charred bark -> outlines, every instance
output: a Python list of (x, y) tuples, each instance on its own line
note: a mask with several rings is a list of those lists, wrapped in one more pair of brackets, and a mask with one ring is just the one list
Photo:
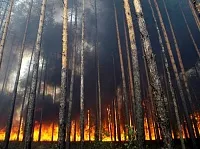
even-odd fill
[(34, 49), (33, 47), (31, 57), (28, 68), (28, 74), (26, 79), (25, 88), (22, 99), (22, 105), (20, 113), (19, 127), (18, 128), (17, 139), (19, 142), (20, 128), (22, 124), (22, 118), (25, 104), (26, 94), (27, 96), (28, 83), (30, 72), (33, 55)]
[(67, 86), (67, 71), (68, 65), (67, 67), (68, 61), (67, 57), (68, 55), (68, 0), (64, 0), (63, 3), (64, 4), (63, 9), (63, 25), (62, 42), (62, 62), (61, 79), (61, 96), (60, 101), (59, 118), (59, 124), (58, 141), (59, 149), (65, 149), (65, 145), (66, 131), (66, 104), (67, 90), (66, 92)]
[(149, 71), (150, 83), (152, 87), (153, 98), (158, 115), (158, 122), (161, 128), (162, 137), (163, 139), (165, 149), (166, 148), (172, 148), (172, 140), (170, 131), (169, 126), (169, 121), (167, 116), (165, 112), (165, 106), (163, 102), (165, 99), (166, 98), (163, 92), (160, 79), (158, 75), (157, 66), (155, 60), (155, 56), (153, 53), (152, 49), (151, 44), (146, 26), (146, 24), (144, 18), (141, 4), (139, 0), (133, 0), (133, 1), (135, 8), (136, 14), (138, 21), (141, 39), (142, 41), (142, 45), (144, 49), (145, 57)]
[[(129, 124), (129, 118), (128, 103), (128, 99), (127, 92), (126, 83), (124, 69), (124, 64), (122, 55), (122, 51), (120, 37), (119, 28), (117, 14), (116, 6), (114, 0), (113, 1), (114, 9), (115, 19), (116, 31), (117, 37), (118, 49), (120, 60), (120, 65), (121, 73), (122, 81), (123, 91), (123, 95), (125, 106), (125, 125), (129, 126), (130, 122)], [(126, 141), (126, 137), (128, 133), (128, 130), (125, 126), (125, 139)]]
[(24, 149), (30, 149), (31, 147), (32, 135), (33, 131), (34, 115), (35, 108), (36, 92), (37, 85), (38, 79), (38, 74), (39, 62), (41, 47), (40, 49), (41, 44), (41, 40), (42, 36), (43, 28), (44, 23), (45, 15), (46, 4), (47, 0), (43, 0), (42, 2), (40, 18), (36, 41), (34, 54), (33, 69), (33, 75), (31, 87), (30, 100), (29, 98), (28, 107), (27, 118), (26, 122), (27, 124), (26, 129), (25, 140)]
[(77, 44), (76, 46), (77, 40), (77, 1), (74, 3), (76, 3), (75, 6), (75, 33), (74, 31), (75, 36), (73, 38), (73, 47), (72, 62), (72, 71), (70, 83), (70, 88), (69, 103), (68, 109), (67, 124), (67, 143), (66, 147), (69, 149), (70, 147), (70, 142), (71, 126), (71, 118), (72, 112), (73, 98), (74, 84), (75, 70), (76, 58)]
[(187, 20), (184, 12), (183, 11), (182, 6), (181, 8), (180, 2), (178, 2), (179, 8), (183, 17), (185, 23), (189, 34), (195, 49), (199, 58), (200, 58), (200, 52), (196, 43), (193, 36), (190, 28)]
[[(192, 111), (192, 122), (194, 123), (194, 127), (197, 137), (198, 139), (199, 137), (199, 132), (197, 126), (197, 122), (195, 118), (195, 116), (193, 112), (195, 112), (194, 103), (193, 105), (192, 99), (189, 88), (188, 83), (187, 77), (186, 76), (184, 67), (180, 51), (176, 37), (172, 24), (168, 11), (167, 7), (166, 6), (165, 0), (163, 0), (164, 8), (167, 15), (168, 20), (169, 22), (170, 28), (172, 35), (175, 46), (176, 52), (178, 58), (179, 66), (180, 66), (183, 79), (183, 83), (186, 90), (187, 95), (190, 105), (190, 107)], [(195, 139), (195, 135), (194, 138), (192, 136), (190, 137), (194, 139)]]
[(84, 145), (84, 71), (85, 73), (84, 68), (85, 64), (84, 59), (84, 54), (85, 46), (84, 48), (85, 43), (84, 45), (85, 35), (85, 0), (82, 0), (82, 10), (83, 8), (82, 13), (82, 29), (81, 46), (81, 60), (80, 75), (81, 79), (80, 86), (80, 135), (81, 147), (79, 148), (83, 149)]
[(134, 87), (135, 99), (136, 100), (132, 99), (133, 105), (135, 104), (136, 123), (137, 135), (137, 144), (138, 148), (144, 148), (144, 141), (145, 137), (144, 133), (143, 116), (142, 102), (141, 91), (140, 78), (139, 67), (137, 50), (135, 38), (134, 26), (133, 25), (131, 12), (130, 7), (128, 0), (124, 0), (124, 6), (126, 19), (128, 27), (130, 43), (131, 47), (131, 48), (132, 66), (134, 71), (133, 72)]
[(177, 68), (174, 57), (172, 51), (168, 36), (166, 31), (164, 23), (156, 0), (154, 0), (155, 7), (158, 14), (160, 25), (161, 23), (161, 26), (164, 37), (168, 52), (172, 66), (175, 76), (177, 84), (181, 99), (183, 106), (184, 112), (186, 117), (187, 125), (188, 123), (189, 132), (190, 132), (193, 144), (194, 149), (196, 145), (194, 138), (194, 132), (193, 132), (191, 120), (190, 121), (188, 110), (186, 103), (184, 94), (182, 85), (181, 84), (180, 77), (179, 77)]
[(20, 76), (20, 72), (22, 64), (23, 54), (24, 54), (26, 38), (27, 34), (28, 27), (31, 13), (33, 0), (32, 0), (31, 5), (30, 3), (29, 10), (27, 16), (26, 26), (25, 29), (22, 43), (21, 48), (21, 50), (19, 54), (19, 60), (17, 65), (17, 69), (18, 68), (15, 82), (14, 87), (11, 103), (10, 111), (9, 111), (7, 124), (6, 130), (5, 141), (4, 139), (5, 143), (5, 147), (4, 148), (6, 149), (8, 147), (10, 136), (12, 125), (14, 111), (17, 94), (19, 81)]
[[(130, 102), (129, 101), (130, 107), (130, 123), (131, 121), (134, 127), (135, 125), (135, 105), (132, 104), (135, 103), (134, 98), (134, 94), (133, 79), (131, 65), (131, 61), (130, 57), (129, 48), (128, 42), (127, 31), (125, 17), (124, 15), (124, 32), (126, 47), (127, 60), (128, 64), (128, 72), (129, 86)], [(132, 101), (133, 99), (133, 103)]]

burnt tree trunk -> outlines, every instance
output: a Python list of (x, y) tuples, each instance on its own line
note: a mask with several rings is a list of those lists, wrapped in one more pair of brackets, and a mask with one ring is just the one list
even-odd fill
[(161, 26), (165, 41), (168, 52), (172, 66), (175, 76), (179, 92), (183, 106), (184, 111), (186, 119), (188, 126), (189, 129), (188, 129), (191, 135), (192, 140), (194, 149), (196, 145), (194, 138), (194, 132), (193, 132), (191, 120), (190, 121), (188, 109), (186, 103), (184, 94), (182, 85), (180, 79), (178, 72), (178, 71), (175, 61), (172, 51), (168, 36), (166, 31), (164, 23), (162, 17), (161, 13), (156, 0), (154, 0), (155, 7), (158, 15), (159, 21)]
[(144, 142), (145, 136), (144, 132), (143, 117), (142, 100), (141, 93), (140, 76), (139, 69), (138, 56), (136, 44), (135, 37), (134, 27), (133, 25), (131, 12), (130, 7), (128, 0), (124, 0), (124, 6), (126, 19), (128, 27), (130, 44), (131, 46), (132, 66), (133, 74), (134, 85), (135, 101), (133, 97), (132, 101), (134, 106), (135, 103), (136, 126), (137, 132), (136, 131), (137, 139), (137, 144), (138, 148), (144, 148)]
[(81, 147), (79, 148), (83, 149), (84, 147), (84, 71), (85, 73), (84, 68), (85, 64), (84, 59), (85, 43), (84, 45), (85, 41), (84, 43), (85, 37), (85, 0), (82, 0), (82, 10), (83, 8), (82, 13), (82, 29), (81, 46), (81, 59), (80, 76), (81, 77), (80, 84), (80, 135)]
[(65, 149), (65, 145), (66, 131), (66, 104), (67, 90), (67, 71), (68, 65), (67, 67), (68, 61), (67, 57), (68, 55), (68, 0), (64, 0), (63, 12), (63, 24), (62, 41), (62, 61), (61, 78), (61, 96), (60, 100), (59, 117), (59, 126), (58, 139), (58, 143), (59, 149)]
[[(167, 15), (168, 20), (169, 22), (170, 28), (172, 35), (175, 46), (176, 52), (178, 58), (179, 66), (180, 66), (183, 79), (183, 83), (186, 90), (186, 93), (189, 101), (192, 114), (192, 121), (194, 124), (194, 129), (196, 133), (197, 138), (199, 138), (199, 132), (197, 126), (197, 122), (195, 118), (195, 116), (193, 112), (195, 112), (194, 103), (193, 105), (192, 99), (189, 88), (188, 83), (187, 77), (186, 76), (184, 67), (180, 51), (176, 37), (172, 24), (168, 11), (168, 9), (167, 9), (165, 1), (163, 0), (164, 8)], [(195, 135), (190, 137), (192, 138), (191, 139), (195, 139)], [(194, 141), (196, 140), (192, 140)]]
[(18, 87), (20, 76), (20, 72), (22, 64), (23, 57), (25, 48), (25, 44), (27, 35), (28, 27), (30, 19), (30, 18), (32, 7), (33, 0), (32, 1), (29, 6), (29, 12), (28, 10), (26, 25), (23, 37), (23, 40), (21, 46), (21, 51), (19, 53), (19, 59), (17, 65), (17, 70), (16, 79), (14, 85), (13, 95), (12, 96), (10, 108), (8, 116), (8, 119), (6, 127), (6, 131), (4, 148), (6, 149), (8, 147), (10, 136), (12, 125), (13, 118), (15, 105), (16, 99), (17, 97)]
[(117, 134), (118, 141), (121, 141), (121, 137), (120, 126), (120, 122), (119, 113), (118, 106), (117, 93), (116, 78), (115, 62), (114, 56), (115, 55), (112, 55), (113, 63), (113, 71), (114, 85), (114, 92), (115, 94), (114, 99), (113, 103), (114, 101), (114, 108), (116, 116), (116, 120)]
[[(122, 53), (122, 51), (120, 37), (119, 28), (117, 14), (116, 6), (114, 0), (113, 1), (114, 9), (115, 19), (116, 31), (117, 37), (118, 49), (120, 60), (120, 65), (121, 73), (122, 81), (123, 91), (123, 95), (125, 106), (125, 125), (129, 126), (130, 122), (129, 124), (129, 118), (128, 103), (128, 98), (127, 93), (126, 82), (125, 78), (124, 65)], [(126, 141), (126, 137), (128, 133), (128, 129), (126, 129), (126, 126), (124, 131), (125, 133), (125, 139)]]
[(196, 43), (193, 36), (190, 28), (187, 20), (184, 12), (183, 11), (182, 6), (181, 8), (180, 2), (178, 2), (179, 8), (183, 17), (185, 23), (189, 34), (195, 49), (199, 58), (200, 58), (200, 52)]
[(70, 142), (71, 126), (71, 118), (72, 112), (73, 98), (74, 84), (75, 70), (76, 58), (77, 44), (76, 46), (77, 40), (77, 2), (76, 0), (75, 9), (75, 29), (74, 34), (75, 36), (73, 38), (73, 46), (72, 61), (72, 70), (71, 74), (70, 87), (69, 104), (68, 109), (67, 124), (67, 143), (66, 148), (70, 149)]
[(163, 139), (165, 149), (166, 148), (172, 148), (172, 140), (169, 125), (169, 121), (167, 116), (165, 112), (165, 106), (163, 102), (163, 100), (164, 102), (166, 97), (164, 96), (162, 88), (160, 79), (158, 75), (157, 66), (155, 60), (155, 56), (153, 53), (149, 36), (146, 26), (143, 13), (141, 4), (139, 0), (133, 0), (134, 5), (138, 21), (139, 27), (142, 43), (143, 49), (144, 47), (145, 58), (149, 69), (149, 73), (150, 83), (152, 87), (153, 99), (155, 103), (156, 111), (157, 109), (158, 123), (160, 124), (162, 137)]
[[(127, 60), (128, 64), (128, 75), (129, 83), (128, 81), (129, 85), (129, 91), (130, 97), (129, 95), (130, 101), (129, 99), (130, 103), (129, 101), (130, 107), (129, 105), (130, 109), (130, 123), (131, 121), (134, 127), (135, 125), (135, 105), (132, 104), (135, 103), (134, 98), (134, 94), (133, 79), (131, 65), (131, 60), (129, 51), (129, 47), (127, 34), (127, 30), (126, 26), (125, 15), (124, 17), (124, 32), (126, 47)], [(133, 99), (133, 103), (132, 101)]]
[(47, 0), (43, 0), (42, 2), (40, 18), (36, 41), (34, 54), (33, 69), (33, 76), (32, 80), (31, 89), (30, 98), (28, 104), (28, 108), (26, 124), (26, 129), (25, 140), (24, 149), (30, 149), (31, 147), (32, 135), (33, 131), (34, 115), (35, 108), (36, 92), (37, 85), (38, 79), (38, 74), (39, 62), (41, 47), (41, 38), (43, 30), (44, 21), (45, 17), (45, 13), (46, 5)]
[[(26, 80), (25, 87), (22, 99), (22, 106), (20, 112), (20, 117), (18, 130), (17, 137), (18, 142), (19, 140), (20, 132), (20, 128), (22, 124), (22, 120), (23, 114), (25, 104), (26, 94), (27, 96), (28, 83), (30, 72), (32, 60), (33, 56), (34, 48), (32, 50), (31, 57), (28, 68), (28, 74)], [(24, 122), (24, 119), (23, 120)]]

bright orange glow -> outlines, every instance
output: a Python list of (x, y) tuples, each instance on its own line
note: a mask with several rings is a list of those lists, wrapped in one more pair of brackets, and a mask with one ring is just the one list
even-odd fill
[[(105, 119), (102, 123), (103, 126), (102, 131), (102, 141), (114, 141), (114, 130), (116, 133), (116, 141), (118, 141), (117, 135), (117, 129), (118, 128), (114, 129), (114, 120), (116, 124), (116, 119), (113, 119), (112, 116), (111, 108), (109, 107), (107, 108), (106, 109), (106, 115), (107, 115)], [(58, 139), (58, 124), (56, 123), (51, 123), (49, 124), (43, 123), (41, 127), (41, 134), (40, 141), (57, 141)], [(95, 139), (95, 124), (93, 120), (92, 122), (91, 115), (91, 111), (87, 110), (87, 117), (85, 123), (84, 135), (85, 141), (94, 141)], [(150, 136), (152, 140), (156, 140), (154, 125), (155, 127), (155, 123), (151, 118), (147, 118), (146, 113), (144, 116), (144, 124), (145, 138), (146, 140), (150, 140)], [(80, 137), (79, 120), (72, 120), (71, 125), (71, 133), (70, 140), (73, 141), (80, 141)], [(36, 121), (35, 123), (33, 137), (33, 141), (38, 141), (39, 137), (39, 135), (40, 123)], [(17, 140), (18, 127), (17, 125), (12, 127), (11, 135), (10, 140), (15, 141), (13, 140)], [(185, 124), (186, 123), (184, 120), (184, 126), (183, 124), (181, 125), (182, 129), (183, 138), (189, 137), (188, 129), (187, 128)], [(123, 124), (120, 124), (120, 132), (121, 140), (124, 141), (125, 139), (125, 135), (124, 130), (125, 128)], [(197, 124), (200, 132), (200, 113), (195, 113), (195, 119), (197, 120)], [(4, 128), (0, 130), (0, 141), (4, 140), (5, 134), (5, 128)], [(23, 137), (23, 127), (21, 124), (20, 128), (19, 141), (22, 141)], [(114, 115), (116, 118), (116, 114), (114, 111)], [(174, 135), (172, 132), (172, 136), (174, 139)], [(130, 119), (130, 124), (132, 124), (131, 122), (131, 116)], [(158, 129), (159, 133), (160, 136), (160, 129)], [(179, 138), (179, 134), (177, 134), (178, 136), (177, 137)], [(130, 126), (133, 127), (132, 125)]]

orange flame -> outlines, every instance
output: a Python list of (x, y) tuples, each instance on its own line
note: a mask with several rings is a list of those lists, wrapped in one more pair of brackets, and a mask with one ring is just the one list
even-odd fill
[[(106, 110), (107, 112), (107, 119), (103, 121), (103, 125), (102, 132), (103, 133), (102, 138), (103, 136), (102, 141), (114, 141), (114, 132), (116, 132), (116, 136), (117, 136), (117, 128), (115, 131), (114, 126), (114, 122), (112, 121), (111, 114), (111, 110), (109, 106)], [(41, 132), (40, 141), (57, 141), (58, 139), (58, 124), (54, 123), (50, 123), (50, 124), (43, 123), (41, 127)], [(85, 125), (84, 134), (84, 140), (87, 141), (94, 141), (95, 139), (95, 127), (94, 122), (92, 122), (90, 117), (91, 115), (90, 111), (88, 109), (87, 114), (87, 120)], [(144, 121), (145, 140), (150, 140), (150, 134), (152, 140), (155, 140), (156, 136), (155, 135), (154, 125), (155, 123), (151, 118), (147, 118), (145, 114)], [(79, 121), (72, 120), (71, 125), (71, 133), (70, 140), (73, 141), (80, 141), (80, 136)], [(40, 123), (36, 121), (35, 123), (33, 137), (33, 141), (38, 141), (39, 137), (39, 135)], [(12, 127), (12, 129), (10, 139), (12, 141), (17, 141), (18, 127), (17, 125)], [(124, 127), (121, 123), (120, 126), (120, 131), (121, 140), (124, 141), (125, 139)], [(198, 129), (200, 132), (200, 113), (195, 113), (194, 115), (196, 120), (197, 120)], [(181, 125), (182, 129), (183, 138), (189, 137), (189, 135), (187, 127), (185, 127), (185, 131), (184, 132), (183, 124)], [(0, 130), (0, 140), (3, 141), (5, 137), (5, 128), (4, 128)], [(20, 128), (19, 139), (18, 141), (22, 141), (23, 137), (23, 128), (21, 124)], [(172, 133), (173, 138), (174, 138), (174, 134)], [(131, 123), (131, 117), (130, 119), (130, 125)], [(116, 137), (116, 141), (118, 141), (117, 137)], [(159, 128), (159, 132), (160, 134), (160, 130)], [(178, 133), (178, 137), (179, 139), (179, 135)], [(148, 123), (149, 120), (149, 125)]]

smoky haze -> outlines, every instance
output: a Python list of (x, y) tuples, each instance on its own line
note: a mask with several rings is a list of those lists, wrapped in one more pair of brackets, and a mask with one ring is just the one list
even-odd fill
[[(47, 122), (58, 121), (58, 116), (60, 89), (60, 79), (62, 40), (62, 0), (48, 0), (47, 5), (46, 16), (41, 48), (42, 50), (40, 64), (44, 57), (47, 67), (46, 85), (50, 88), (57, 87), (56, 101), (54, 103), (53, 90), (49, 89), (47, 93), (43, 99), (41, 94), (37, 100), (36, 109), (35, 120), (39, 121), (40, 117), (40, 109), (43, 108), (43, 121)], [(97, 0), (98, 14), (97, 18), (98, 22), (98, 47), (100, 62), (100, 74), (101, 82), (102, 104), (104, 110), (109, 103), (110, 105), (115, 95), (114, 84), (112, 54), (115, 58), (116, 82), (119, 87), (122, 85), (118, 50), (117, 49), (117, 44), (115, 22), (114, 17), (113, 4), (113, 0)], [(7, 66), (8, 64), (7, 84), (0, 96), (0, 115), (1, 123), (0, 127), (5, 127), (8, 110), (9, 102), (11, 98), (14, 83), (17, 69), (16, 67), (21, 43), (24, 31), (28, 6), (28, 2), (19, 0), (13, 11), (11, 22), (5, 48), (3, 62), (0, 73), (0, 84), (3, 86)], [(86, 5), (85, 48), (85, 109), (91, 109), (91, 111), (95, 112), (96, 94), (96, 88), (95, 75), (96, 71), (95, 64), (94, 48), (95, 34), (95, 24), (94, 1), (90, 0), (86, 0)], [(182, 16), (178, 7), (177, 1), (172, 0), (168, 0), (167, 3), (178, 41), (180, 47), (185, 68), (187, 70), (194, 66), (198, 58), (191, 40), (189, 36)], [(20, 108), (21, 108), (22, 98), (26, 80), (31, 53), (35, 42), (40, 12), (41, 0), (35, 0), (29, 25), (25, 51), (21, 73), (18, 96), (15, 111), (15, 118), (18, 120)], [(80, 0), (78, 1), (78, 25), (77, 58), (75, 80), (74, 90), (73, 119), (79, 117), (79, 102), (80, 78), (79, 73), (80, 61), (79, 56), (81, 44), (81, 21), (82, 9)], [(159, 44), (156, 30), (149, 5), (147, 1), (142, 1), (145, 19), (147, 23), (147, 28), (149, 32), (153, 50), (156, 56), (158, 67), (161, 68), (161, 58), (160, 54), (161, 48)], [(73, 44), (75, 13), (73, 7), (73, 0), (69, 1), (68, 26), (69, 24), (69, 59), (68, 80), (70, 80), (71, 72), (71, 66), (72, 44)], [(125, 70), (127, 70), (126, 54), (125, 47), (125, 40), (123, 28), (123, 5), (122, 0), (116, 0), (117, 11), (119, 22), (120, 35), (125, 64)], [(182, 5), (196, 41), (200, 41), (200, 35), (191, 13), (185, 0), (183, 0)], [(134, 17), (134, 22), (138, 47), (139, 60), (141, 64), (140, 73), (144, 73), (142, 52), (141, 52), (139, 32), (136, 17)], [(163, 6), (162, 2), (158, 2), (170, 37), (172, 43), (172, 36), (169, 30), (169, 26)], [(193, 81), (193, 84), (198, 87), (193, 91), (199, 96), (199, 82)], [(145, 95), (145, 91), (143, 91), (143, 99)], [(162, 75), (161, 70), (159, 69), (161, 77)], [(10, 55), (11, 62), (8, 61)], [(44, 79), (42, 76), (42, 81), (44, 84)], [(44, 70), (41, 75), (44, 76)], [(125, 75), (129, 75), (127, 71)], [(146, 84), (145, 79), (144, 80), (144, 84)], [(175, 57), (177, 63), (177, 57)], [(42, 67), (40, 66), (40, 72)]]

